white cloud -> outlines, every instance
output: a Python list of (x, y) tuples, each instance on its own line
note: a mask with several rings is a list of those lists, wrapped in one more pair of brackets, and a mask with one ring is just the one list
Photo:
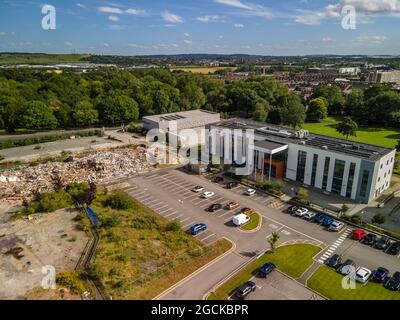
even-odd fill
[(244, 24), (238, 23), (234, 24), (234, 27), (237, 28), (243, 28), (244, 26)]
[(364, 34), (357, 37), (356, 38), (354, 42), (361, 44), (380, 44), (387, 40), (388, 39), (386, 36), (376, 35), (368, 35)]
[(73, 44), (70, 42), (66, 42), (65, 44), (66, 46), (71, 47)]
[(8, 46), (31, 46), (32, 44), (32, 42), (17, 42), (19, 43), (14, 42), (10, 42), (9, 41)]
[(188, 33), (187, 33), (182, 34), (186, 37), (189, 37), (192, 36)]
[(4, 36), (8, 33), (5, 32), (0, 32), (0, 36)]
[(107, 43), (103, 43), (103, 46), (105, 47), (109, 47), (111, 46)]
[(165, 24), (164, 27), (176, 27), (176, 25), (174, 24)]
[(337, 19), (341, 17), (341, 12), (343, 7), (349, 5), (354, 7), (356, 11), (358, 23), (367, 23), (371, 20), (367, 16), (393, 16), (400, 15), (400, 0), (342, 0), (335, 4), (331, 4), (319, 10), (312, 11), (298, 10), (300, 14), (295, 17), (296, 22), (306, 25), (320, 25), (324, 20), (336, 18)]
[(136, 9), (130, 8), (125, 11), (127, 14), (134, 15), (142, 15), (146, 14), (146, 11), (141, 9)]
[(165, 11), (162, 15), (162, 17), (165, 21), (173, 23), (182, 23), (184, 22), (183, 18), (179, 16), (168, 11)]
[(224, 20), (219, 16), (217, 15), (208, 15), (204, 16), (198, 17), (195, 19), (204, 23), (216, 22)]
[(327, 37), (323, 37), (322, 40), (324, 42), (330, 42), (334, 41), (334, 39), (328, 36)]
[(108, 20), (113, 21), (115, 22), (120, 20), (120, 18), (118, 16), (114, 15), (110, 15), (108, 18)]
[(242, 9), (251, 10), (251, 6), (248, 6), (250, 5), (244, 3), (239, 0), (215, 0), (215, 2), (221, 4), (226, 5), (237, 8)]
[(261, 17), (267, 19), (272, 19), (273, 15), (272, 13), (263, 6), (261, 5), (248, 2), (243, 2), (239, 0), (213, 0), (217, 3), (229, 6), (243, 10), (239, 13), (243, 15)]
[(76, 6), (81, 8), (85, 8), (83, 9), (87, 8), (87, 6), (83, 4), (79, 3), (77, 3)]
[(223, 36), (221, 35), (218, 36), (219, 39), (223, 39)]
[(116, 14), (122, 14), (125, 12), (121, 9), (116, 7), (102, 6), (98, 8), (99, 11), (103, 13)]
[(193, 44), (193, 42), (189, 40), (185, 39), (184, 42), (189, 45)]

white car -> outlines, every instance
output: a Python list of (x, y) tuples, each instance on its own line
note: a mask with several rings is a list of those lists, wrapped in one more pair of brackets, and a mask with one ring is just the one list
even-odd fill
[(359, 282), (363, 283), (367, 282), (370, 277), (372, 273), (371, 270), (370, 270), (366, 268), (362, 267), (358, 269), (356, 273), (355, 279)]
[(344, 226), (344, 223), (339, 221), (336, 221), (336, 220), (329, 226), (329, 230), (333, 231), (337, 231), (341, 230)]
[(308, 211), (308, 212), (304, 214), (303, 218), (307, 220), (310, 220), (314, 218), (317, 214), (316, 212)]
[(206, 199), (211, 197), (215, 195), (215, 193), (211, 191), (207, 191), (202, 194), (202, 198), (205, 198)]
[(245, 224), (250, 221), (250, 217), (244, 214), (240, 214), (235, 216), (234, 216), (232, 221), (236, 226), (240, 226)]
[(246, 195), (251, 196), (255, 194), (256, 192), (257, 191), (253, 189), (249, 189), (246, 191)]
[(191, 190), (194, 192), (198, 193), (204, 191), (204, 188), (201, 186), (196, 186)]
[(308, 209), (304, 208), (298, 208), (295, 212), (294, 214), (301, 217), (305, 216), (309, 211)]

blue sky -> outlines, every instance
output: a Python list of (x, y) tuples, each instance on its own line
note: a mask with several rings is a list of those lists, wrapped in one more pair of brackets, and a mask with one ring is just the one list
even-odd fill
[[(125, 55), (148, 54), (204, 53), (218, 53), (225, 54), (240, 53), (274, 55), (337, 54), (400, 54), (400, 0), (289, 0), (285, 1), (259, 0), (147, 0), (51, 0), (47, 2), (32, 0), (0, 0), (0, 51), (25, 52), (118, 54)], [(56, 8), (57, 30), (43, 30), (40, 25), (43, 15), (41, 11), (42, 5), (48, 3)], [(352, 5), (356, 11), (356, 30), (346, 30), (342, 28), (342, 8), (346, 5)]]

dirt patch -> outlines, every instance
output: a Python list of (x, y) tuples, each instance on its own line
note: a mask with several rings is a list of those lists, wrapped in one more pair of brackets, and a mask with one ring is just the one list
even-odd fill
[(49, 214), (34, 215), (32, 220), (24, 219), (4, 223), (0, 225), (0, 299), (22, 299), (29, 290), (40, 287), (44, 276), (42, 273), (42, 267), (49, 265), (54, 267), (57, 272), (65, 271), (74, 269), (88, 240), (88, 236), (77, 228), (77, 222), (72, 219), (78, 214), (74, 209), (63, 209)]

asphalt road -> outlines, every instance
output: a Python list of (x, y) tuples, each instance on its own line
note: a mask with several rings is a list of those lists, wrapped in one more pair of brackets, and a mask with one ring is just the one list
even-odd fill
[[(342, 229), (339, 233), (327, 231), (321, 226), (281, 212), (288, 206), (273, 198), (260, 193), (250, 197), (244, 195), (245, 187), (241, 186), (231, 190), (225, 189), (223, 184), (213, 183), (203, 177), (189, 174), (179, 169), (157, 172), (129, 180), (134, 188), (128, 193), (169, 220), (178, 219), (184, 228), (188, 229), (192, 224), (201, 222), (206, 223), (208, 227), (207, 231), (196, 236), (202, 242), (209, 244), (224, 236), (235, 242), (236, 250), (171, 291), (162, 296), (161, 299), (202, 299), (205, 294), (232, 273), (259, 254), (268, 249), (267, 238), (273, 231), (278, 231), (281, 236), (280, 243), (296, 240), (303, 241), (313, 241), (324, 249), (315, 259), (316, 263), (322, 263), (333, 254), (342, 253), (345, 258), (351, 258), (359, 264), (373, 269), (382, 265), (394, 271), (398, 268), (399, 259), (377, 250), (363, 245), (347, 238), (351, 230), (347, 228)], [(238, 202), (243, 207), (249, 207), (258, 211), (263, 216), (263, 227), (258, 231), (250, 234), (239, 231), (231, 222), (233, 216), (238, 210), (232, 212), (224, 209), (220, 209), (214, 213), (209, 213), (203, 210), (213, 203), (225, 204), (231, 201)], [(215, 192), (215, 196), (209, 199), (201, 199), (199, 195), (190, 190), (196, 185), (202, 185), (206, 190)]]

